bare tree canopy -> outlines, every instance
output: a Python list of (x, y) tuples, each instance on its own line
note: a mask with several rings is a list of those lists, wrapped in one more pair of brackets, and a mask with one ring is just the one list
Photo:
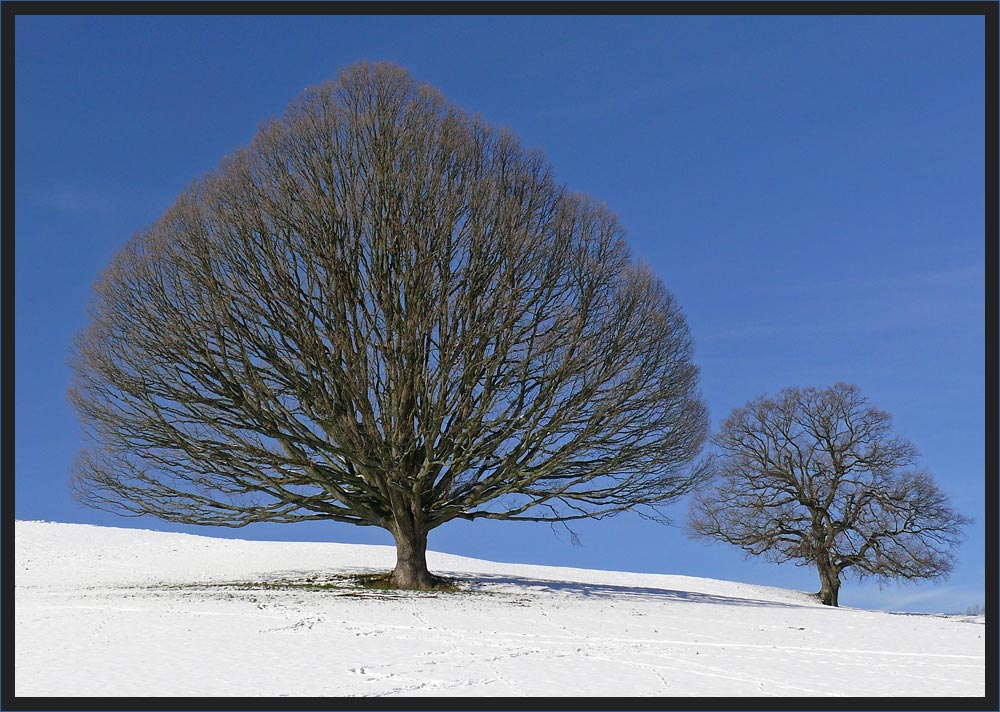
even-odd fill
[(936, 487), (930, 475), (914, 467), (918, 455), (912, 443), (891, 434), (891, 415), (872, 406), (857, 386), (840, 383), (826, 389), (784, 389), (773, 398), (758, 398), (733, 411), (712, 439), (718, 450), (711, 459), (716, 482), (694, 495), (688, 520), (693, 536), (725, 542), (778, 563), (793, 561), (800, 565), (815, 564), (821, 580), (819, 596), (824, 604), (837, 606), (842, 572), (887, 579), (926, 579), (947, 576), (954, 564), (953, 548), (963, 539), (962, 528), (971, 521), (951, 509), (947, 496)]
[(690, 336), (681, 310), (657, 277), (631, 259), (619, 222), (603, 205), (559, 186), (542, 155), (522, 148), (514, 136), (466, 114), (396, 65), (361, 63), (342, 70), (337, 81), (306, 89), (280, 118), (264, 125), (249, 146), (226, 158), (218, 169), (191, 185), (156, 223), (130, 240), (99, 279), (87, 329), (76, 341), (72, 400), (91, 439), (75, 464), (74, 483), (82, 502), (126, 514), (150, 514), (172, 521), (236, 527), (259, 521), (331, 520), (387, 528), (397, 541), (396, 586), (421, 588), (434, 585), (424, 559), (428, 531), (458, 517), (558, 521), (611, 515), (632, 508), (659, 517), (659, 506), (689, 491), (701, 474), (691, 463), (707, 438), (708, 413), (698, 391)]

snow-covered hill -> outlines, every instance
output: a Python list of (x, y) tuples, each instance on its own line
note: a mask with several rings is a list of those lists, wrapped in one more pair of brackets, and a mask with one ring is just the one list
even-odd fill
[(392, 547), (312, 543), (256, 542), (126, 529), (27, 521), (15, 523), (16, 696), (216, 696), (618, 696), (875, 696), (984, 696), (984, 618), (908, 615), (821, 606), (805, 593), (710, 579), (496, 563), (437, 553), (427, 555), (433, 572), (464, 580), (458, 593), (407, 593), (356, 589), (339, 574), (390, 569), (395, 559)]

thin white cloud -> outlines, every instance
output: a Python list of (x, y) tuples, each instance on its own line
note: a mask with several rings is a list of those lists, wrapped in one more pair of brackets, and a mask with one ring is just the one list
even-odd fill
[[(811, 337), (890, 332), (901, 329), (952, 329), (982, 323), (983, 269), (981, 265), (964, 265), (924, 271), (814, 283), (787, 283), (768, 281), (753, 287), (744, 303), (754, 296), (762, 302), (765, 294), (776, 307), (775, 318), (761, 317), (718, 323), (712, 328), (701, 329), (696, 335), (699, 342), (715, 342), (794, 335)], [(825, 319), (814, 319), (815, 314), (832, 315)]]
[(108, 216), (119, 213), (119, 206), (113, 199), (95, 190), (68, 186), (60, 186), (46, 192), (39, 191), (34, 196), (34, 202), (39, 206), (79, 216), (85, 215)]
[(971, 606), (984, 603), (984, 591), (962, 586), (948, 585), (939, 585), (917, 591), (907, 591), (890, 585), (881, 590), (856, 590), (849, 605), (891, 611), (904, 611), (915, 608), (944, 613), (962, 613)]

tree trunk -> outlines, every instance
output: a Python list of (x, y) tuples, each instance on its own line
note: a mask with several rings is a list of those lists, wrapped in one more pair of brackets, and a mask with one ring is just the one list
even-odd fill
[(435, 581), (428, 570), (426, 562), (427, 532), (409, 528), (397, 527), (397, 530), (392, 532), (396, 543), (396, 551), (397, 559), (395, 567), (390, 576), (390, 582), (395, 588), (415, 590), (426, 590), (434, 587)]
[(830, 563), (817, 561), (817, 567), (821, 583), (821, 589), (817, 595), (823, 604), (829, 606), (838, 607), (838, 600), (840, 584), (839, 571)]

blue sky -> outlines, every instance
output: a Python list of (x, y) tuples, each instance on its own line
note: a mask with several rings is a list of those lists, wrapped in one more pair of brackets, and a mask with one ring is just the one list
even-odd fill
[[(341, 524), (258, 525), (237, 531), (184, 527), (151, 519), (126, 519), (81, 507), (68, 494), (68, 472), (82, 439), (67, 397), (69, 344), (86, 323), (86, 305), (96, 276), (132, 233), (153, 221), (184, 187), (252, 137), (261, 122), (280, 113), (304, 87), (335, 77), (337, 69), (360, 59), (395, 61), (469, 111), (512, 129), (526, 145), (543, 149), (561, 182), (606, 202), (629, 231), (628, 243), (677, 297), (689, 321), (713, 427), (746, 400), (787, 387), (857, 383), (921, 451), (923, 463), (963, 513), (975, 519), (954, 574), (946, 582), (902, 585), (844, 584), (841, 605), (916, 611), (959, 611), (984, 602), (984, 62), (983, 17), (822, 17), (712, 16), (602, 17), (18, 17), (16, 23), (15, 477), (17, 517), (244, 537), (390, 544), (387, 532)], [(503, 522), (454, 522), (430, 533), (431, 549), (493, 560), (707, 576), (816, 591), (814, 570), (747, 560), (735, 549), (689, 541), (680, 529), (624, 516), (573, 526), (582, 543), (550, 525)], [(670, 510), (680, 526), (687, 507), (683, 500)]]

